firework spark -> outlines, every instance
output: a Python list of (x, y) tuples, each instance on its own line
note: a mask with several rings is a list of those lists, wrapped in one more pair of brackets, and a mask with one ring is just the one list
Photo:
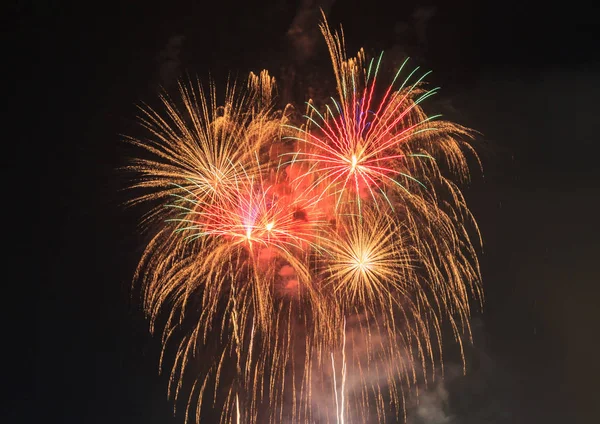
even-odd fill
[[(468, 129), (426, 115), (420, 104), (437, 91), (423, 89), (423, 77), (414, 77), (416, 70), (404, 77), (406, 61), (383, 91), (379, 88), (382, 55), (368, 62), (362, 49), (355, 58), (346, 58), (342, 33), (332, 33), (325, 20), (321, 28), (330, 52), (337, 85), (337, 96), (321, 111), (310, 102), (303, 121), (293, 121), (287, 107), (279, 111), (275, 106), (275, 81), (265, 72), (251, 76), (245, 90), (229, 85), (223, 104), (218, 103), (214, 84), (206, 93), (200, 84), (181, 84), (178, 101), (162, 96), (163, 112), (144, 107), (141, 122), (151, 135), (148, 139), (128, 138), (129, 142), (148, 151), (151, 157), (135, 159), (129, 169), (139, 175), (133, 187), (145, 191), (131, 202), (153, 201), (157, 204), (142, 222), (154, 233), (139, 264), (135, 280), (141, 281), (144, 306), (154, 332), (158, 327), (163, 335), (163, 360), (174, 347), (169, 394), (177, 400), (187, 391), (186, 419), (201, 420), (203, 403), (210, 401), (224, 423), (313, 423), (319, 413), (312, 398), (324, 383), (319, 376), (332, 372), (334, 393), (331, 403), (338, 423), (367, 422), (368, 409), (376, 409), (379, 422), (384, 422), (390, 404), (398, 417), (404, 411), (405, 391), (417, 382), (417, 368), (434, 371), (441, 360), (443, 323), (449, 323), (460, 346), (463, 334), (469, 334), (470, 296), (481, 299), (477, 258), (467, 228), (478, 229), (457, 186), (444, 172), (467, 178)], [(336, 353), (341, 350), (341, 386), (336, 381)]]

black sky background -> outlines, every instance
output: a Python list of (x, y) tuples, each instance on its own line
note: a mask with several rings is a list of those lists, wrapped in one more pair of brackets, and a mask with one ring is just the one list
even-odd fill
[[(122, 208), (124, 177), (114, 169), (126, 162), (119, 134), (135, 132), (136, 103), (154, 100), (161, 79), (159, 54), (175, 36), (185, 36), (177, 57), (180, 70), (204, 79), (210, 74), (223, 80), (228, 71), (240, 76), (267, 66), (276, 77), (298, 57), (284, 36), (302, 3), (287, 0), (260, 2), (196, 2), (176, 0), (165, 2), (14, 2), (7, 27), (8, 113), (5, 162), (9, 219), (6, 232), (20, 234), (11, 250), (5, 300), (8, 307), (4, 348), (11, 358), (3, 363), (8, 376), (3, 422), (110, 423), (182, 423), (182, 415), (173, 416), (171, 403), (166, 399), (166, 377), (157, 375), (159, 339), (150, 337), (137, 300), (130, 297), (131, 277), (143, 246), (135, 226), (140, 212)], [(450, 396), (444, 419), (413, 416), (413, 423), (594, 423), (598, 416), (597, 355), (599, 282), (598, 201), (597, 129), (600, 68), (593, 10), (571, 3), (554, 7), (513, 2), (400, 2), (337, 0), (329, 12), (330, 25), (343, 24), (350, 53), (362, 46), (375, 51), (401, 46), (434, 72), (429, 80), (442, 87), (437, 105), (451, 118), (479, 131), (485, 177), (476, 175), (464, 191), (483, 232), (484, 250), (481, 257), (486, 303), (483, 314), (476, 318), (476, 347), (471, 353), (472, 373), (448, 379), (445, 387)], [(411, 13), (433, 5), (436, 11), (426, 24), (427, 42), (418, 41)], [(297, 66), (331, 79), (331, 71), (316, 58)]]

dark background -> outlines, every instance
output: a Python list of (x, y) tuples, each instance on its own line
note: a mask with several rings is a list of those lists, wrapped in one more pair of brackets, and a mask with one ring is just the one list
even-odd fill
[[(181, 423), (166, 398), (166, 377), (158, 375), (159, 339), (150, 337), (136, 298), (130, 296), (131, 278), (143, 246), (135, 225), (141, 212), (122, 208), (124, 176), (115, 170), (127, 160), (119, 135), (135, 132), (136, 102), (154, 101), (159, 83), (168, 87), (183, 73), (223, 81), (228, 72), (237, 77), (267, 66), (276, 77), (298, 89), (332, 80), (322, 39), (302, 50), (297, 35), (285, 35), (298, 15), (310, 9), (311, 1), (211, 2), (170, 0), (163, 2), (13, 2), (6, 23), (5, 88), (5, 152), (6, 234), (18, 234), (14, 242), (7, 243), (9, 263), (4, 301), (7, 313), (3, 342), (8, 380), (2, 422), (111, 423)], [(350, 55), (363, 45), (368, 51), (405, 52), (425, 68), (435, 70), (428, 81), (443, 87), (434, 105), (450, 118), (482, 132), (478, 140), (485, 176), (475, 174), (465, 193), (483, 233), (484, 247), (481, 259), (487, 301), (482, 315), (475, 317), (475, 348), (470, 352), (471, 372), (466, 376), (450, 375), (442, 388), (447, 397), (434, 393), (408, 417), (414, 423), (593, 423), (598, 418), (598, 371), (597, 356), (599, 276), (597, 131), (600, 66), (593, 11), (572, 2), (553, 7), (520, 2), (337, 1), (326, 4), (331, 26), (343, 25)], [(309, 13), (304, 29), (313, 28)], [(291, 69), (299, 76), (289, 84)], [(294, 90), (286, 94), (301, 102)]]

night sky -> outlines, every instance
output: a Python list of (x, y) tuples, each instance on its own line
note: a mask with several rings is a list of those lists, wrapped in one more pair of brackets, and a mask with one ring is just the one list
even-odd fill
[[(76, 2), (13, 1), (6, 38), (9, 47), (4, 66), (9, 72), (6, 124), (5, 184), (11, 197), (5, 203), (7, 233), (18, 232), (17, 241), (8, 245), (11, 274), (6, 276), (4, 303), (8, 305), (3, 347), (11, 359), (3, 362), (8, 375), (3, 422), (182, 424), (182, 413), (173, 418), (171, 402), (166, 399), (166, 376), (158, 376), (159, 339), (150, 337), (138, 300), (131, 296), (131, 278), (144, 243), (135, 226), (142, 211), (124, 208), (126, 176), (115, 169), (125, 164), (129, 153), (119, 136), (136, 132), (136, 103), (155, 102), (159, 84), (169, 87), (183, 74), (224, 82), (228, 74), (239, 77), (266, 67), (277, 79), (290, 68), (309, 76), (294, 87), (332, 79), (322, 38), (304, 56), (286, 33), (306, 2), (285, 0), (258, 2), (212, 2), (170, 0), (162, 2)], [(483, 233), (484, 249), (480, 256), (486, 300), (484, 311), (474, 317), (475, 345), (469, 352), (470, 371), (466, 376), (450, 374), (442, 389), (449, 396), (443, 403), (434, 392), (425, 402), (437, 414), (411, 411), (410, 423), (593, 423), (598, 418), (598, 365), (599, 233), (598, 100), (600, 96), (600, 69), (594, 13), (569, 1), (556, 8), (525, 6), (525, 2), (329, 1), (330, 25), (343, 25), (350, 55), (362, 46), (369, 52), (407, 52), (417, 64), (434, 71), (428, 81), (443, 88), (432, 105), (447, 117), (481, 132), (476, 145), (483, 159), (484, 175), (476, 173), (464, 192)]]

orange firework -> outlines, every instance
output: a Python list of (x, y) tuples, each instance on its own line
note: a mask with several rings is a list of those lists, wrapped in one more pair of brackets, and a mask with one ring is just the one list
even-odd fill
[(252, 423), (367, 422), (371, 408), (383, 423), (390, 404), (396, 417), (404, 411), (405, 393), (420, 375), (427, 379), (441, 360), (443, 323), (448, 323), (461, 350), (463, 335), (469, 335), (470, 295), (481, 300), (480, 279), (476, 253), (466, 228), (478, 229), (456, 184), (441, 169), (447, 169), (460, 178), (468, 177), (467, 160), (469, 129), (426, 115), (420, 104), (437, 91), (424, 89), (423, 77), (402, 76), (405, 63), (382, 92), (378, 84), (382, 56), (367, 63), (364, 52), (347, 59), (341, 34), (333, 34), (325, 22), (320, 26), (329, 48), (337, 84), (337, 97), (322, 111), (310, 104), (303, 122), (294, 122), (287, 111), (274, 108), (275, 81), (265, 72), (251, 76), (245, 91), (230, 85), (222, 105), (217, 105), (214, 85), (206, 96), (200, 85), (181, 84), (179, 102), (163, 96), (164, 113), (144, 108), (143, 124), (151, 133), (148, 139), (128, 139), (132, 143), (147, 150), (153, 158), (135, 159), (130, 168), (140, 176), (133, 186), (147, 191), (131, 203), (152, 200), (160, 204), (144, 220), (149, 229), (157, 228), (139, 264), (136, 279), (142, 283), (144, 305), (153, 330), (161, 326), (165, 354), (172, 345), (175, 349), (170, 390), (176, 400), (187, 391), (186, 416), (201, 421), (203, 400), (209, 399), (224, 423)]

